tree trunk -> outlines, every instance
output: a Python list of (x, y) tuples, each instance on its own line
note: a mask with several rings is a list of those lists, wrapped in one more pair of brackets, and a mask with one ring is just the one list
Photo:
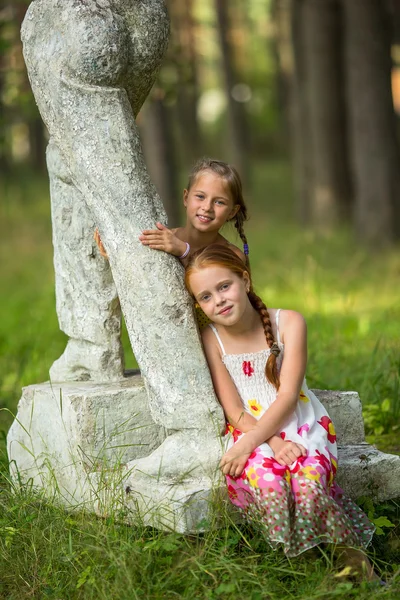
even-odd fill
[(140, 123), (140, 130), (143, 143), (144, 154), (149, 173), (162, 200), (168, 216), (168, 227), (175, 227), (179, 225), (180, 219), (180, 208), (181, 200), (177, 180), (177, 168), (173, 137), (171, 129), (171, 116), (168, 109), (165, 105), (161, 90), (156, 89), (145, 106)]
[(312, 185), (312, 172), (311, 149), (309, 131), (309, 111), (306, 99), (307, 81), (307, 73), (304, 63), (304, 0), (275, 0), (272, 11), (275, 27), (275, 41), (279, 72), (278, 80), (281, 104), (284, 114), (286, 129), (290, 139), (296, 210), (298, 221), (304, 225), (309, 223), (310, 217), (310, 200)]
[(195, 25), (193, 17), (193, 0), (186, 0), (182, 3), (178, 0), (169, 0), (168, 5), (172, 21), (173, 38), (176, 42), (174, 58), (178, 76), (177, 95), (177, 117), (184, 147), (184, 162), (192, 162), (202, 154), (202, 146), (200, 130), (197, 115), (197, 108), (199, 92), (198, 86), (197, 55), (195, 43)]
[(391, 69), (390, 46), (391, 38), (387, 16), (383, 4), (374, 0), (345, 0), (343, 4), (345, 19), (345, 39), (347, 87), (347, 100), (355, 195), (355, 208), (354, 215), (356, 231), (361, 240), (371, 243), (384, 244), (394, 240), (399, 234), (400, 155), (395, 123), (391, 91)]
[(348, 169), (345, 106), (343, 91), (343, 75), (341, 49), (341, 16), (337, 0), (304, 0), (302, 10), (302, 35), (304, 62), (306, 73), (306, 99), (308, 110), (310, 139), (312, 150), (312, 168), (313, 172), (310, 202), (312, 220), (319, 229), (327, 230), (349, 213), (350, 191), (350, 178)]
[(233, 57), (232, 44), (230, 34), (230, 25), (226, 0), (215, 0), (215, 4), (218, 21), (218, 26), (222, 53), (225, 83), (228, 103), (230, 130), (233, 147), (234, 161), (239, 170), (241, 175), (244, 180), (248, 179), (249, 167), (249, 163), (248, 158), (250, 149), (249, 144), (248, 127), (245, 109), (243, 103), (235, 100), (232, 94), (233, 88), (238, 81)]

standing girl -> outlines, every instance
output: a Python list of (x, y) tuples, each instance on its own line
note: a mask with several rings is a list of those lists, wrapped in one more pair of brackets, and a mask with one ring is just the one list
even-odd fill
[[(247, 517), (260, 524), (267, 540), (273, 548), (282, 545), (287, 556), (294, 556), (323, 542), (330, 542), (340, 546), (367, 547), (375, 530), (364, 513), (346, 496), (334, 481), (337, 464), (336, 436), (333, 424), (321, 403), (308, 388), (304, 379), (307, 353), (305, 321), (300, 314), (289, 310), (269, 309), (253, 291), (249, 273), (244, 264), (230, 248), (214, 245), (192, 256), (186, 268), (186, 285), (212, 324), (203, 331), (202, 338), (216, 393), (224, 410), (227, 422), (226, 450), (220, 465), (226, 477), (230, 499)], [(358, 555), (372, 578), (373, 572), (364, 554), (360, 551)]]
[[(183, 192), (183, 203), (186, 210), (186, 224), (182, 227), (170, 229), (160, 223), (156, 223), (157, 229), (143, 231), (139, 238), (143, 245), (175, 255), (186, 265), (192, 253), (211, 244), (219, 244), (225, 246), (230, 246), (249, 268), (248, 256), (249, 252), (247, 240), (244, 231), (244, 223), (247, 219), (247, 209), (244, 201), (240, 176), (234, 167), (224, 162), (206, 158), (202, 158), (196, 163), (190, 172), (187, 188)], [(231, 244), (220, 234), (220, 230), (228, 221), (232, 221), (243, 243), (243, 251)], [(196, 315), (200, 330), (210, 322), (196, 305)], [(107, 259), (107, 255), (97, 228), (94, 237), (102, 255)]]
[(247, 260), (248, 246), (243, 227), (244, 222), (247, 218), (247, 209), (243, 198), (242, 185), (239, 175), (235, 168), (225, 162), (204, 158), (195, 164), (189, 176), (187, 188), (183, 193), (183, 203), (186, 210), (186, 225), (172, 230), (159, 223), (156, 224), (157, 230), (145, 230), (139, 238), (143, 244), (157, 250), (161, 250), (177, 256), (185, 265), (193, 252), (212, 244), (219, 244), (229, 246), (229, 242), (220, 234), (220, 229), (229, 221), (233, 221), (239, 235), (243, 242), (243, 253), (233, 245), (232, 247), (242, 259)]
[[(207, 158), (203, 158), (196, 163), (190, 172), (187, 188), (183, 192), (183, 203), (186, 210), (186, 222), (184, 226), (173, 229), (169, 229), (161, 223), (156, 223), (157, 229), (143, 231), (139, 238), (143, 245), (172, 254), (178, 257), (185, 265), (194, 252), (211, 244), (219, 244), (232, 247), (237, 254), (248, 264), (248, 245), (244, 230), (244, 223), (247, 219), (247, 209), (244, 201), (241, 181), (238, 173), (234, 167), (224, 162)], [(243, 243), (243, 252), (229, 242), (220, 234), (220, 230), (228, 221), (232, 221)], [(97, 229), (94, 236), (103, 257), (107, 258), (107, 254)]]

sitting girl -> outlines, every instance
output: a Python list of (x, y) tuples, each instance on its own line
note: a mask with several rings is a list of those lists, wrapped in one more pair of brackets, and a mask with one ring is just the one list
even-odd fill
[[(295, 311), (268, 309), (253, 290), (249, 273), (243, 262), (229, 247), (215, 245), (208, 247), (192, 256), (186, 268), (186, 286), (212, 323), (202, 331), (203, 344), (216, 392), (227, 419), (226, 450), (220, 464), (226, 479), (230, 499), (248, 518), (260, 525), (269, 544), (274, 548), (282, 545), (287, 556), (295, 556), (323, 542), (329, 542), (341, 547), (365, 548), (372, 538), (374, 527), (358, 506), (344, 494), (335, 482), (337, 463), (336, 437), (334, 427), (325, 409), (313, 393), (308, 389), (304, 378), (307, 358), (306, 325), (302, 316)], [(363, 552), (352, 550), (351, 559), (357, 557), (371, 578), (375, 575)]]

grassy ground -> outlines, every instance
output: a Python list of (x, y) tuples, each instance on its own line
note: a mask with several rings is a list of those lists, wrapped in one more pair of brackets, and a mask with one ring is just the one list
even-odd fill
[[(3, 294), (0, 299), (0, 413), (0, 454), (3, 467), (0, 488), (0, 598), (224, 598), (294, 598), (398, 598), (400, 593), (399, 569), (400, 527), (384, 529), (384, 535), (375, 538), (372, 553), (379, 567), (393, 583), (386, 591), (356, 584), (334, 576), (330, 555), (322, 553), (290, 561), (268, 550), (256, 531), (234, 526), (227, 518), (218, 530), (188, 538), (174, 534), (164, 535), (139, 526), (129, 528), (109, 520), (100, 520), (81, 514), (68, 515), (56, 505), (47, 503), (28, 490), (13, 496), (6, 480), (7, 469), (4, 440), (23, 385), (46, 380), (49, 366), (62, 353), (66, 338), (58, 329), (55, 309), (50, 222), (47, 181), (22, 172), (16, 180), (0, 182), (0, 263)], [(309, 354), (308, 382), (311, 387), (358, 390), (361, 395), (368, 433), (378, 446), (399, 452), (400, 380), (400, 355), (399, 351), (400, 299), (396, 285), (400, 272), (400, 254), (398, 249), (377, 253), (360, 248), (345, 229), (325, 238), (295, 226), (291, 219), (288, 167), (281, 164), (272, 164), (256, 171), (256, 192), (249, 202), (252, 219), (247, 226), (253, 272), (257, 288), (269, 306), (297, 309), (305, 315), (309, 328)], [(395, 524), (399, 524), (399, 505), (394, 502), (373, 509), (376, 517), (385, 515)], [(124, 335), (128, 366), (135, 365)]]

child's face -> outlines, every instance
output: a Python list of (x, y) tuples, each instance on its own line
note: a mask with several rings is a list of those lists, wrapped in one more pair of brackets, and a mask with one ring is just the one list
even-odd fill
[(213, 322), (228, 327), (234, 325), (241, 320), (246, 311), (251, 307), (247, 294), (250, 285), (248, 272), (243, 273), (243, 277), (238, 274), (234, 273), (228, 268), (219, 266), (211, 266), (193, 272), (190, 276), (189, 284), (192, 292), (196, 300), (206, 315)]
[(224, 179), (211, 171), (203, 171), (199, 173), (192, 186), (189, 190), (184, 190), (184, 203), (187, 213), (187, 221), (197, 230), (203, 232), (210, 232), (217, 231), (230, 219), (235, 216), (240, 207), (235, 204)]

